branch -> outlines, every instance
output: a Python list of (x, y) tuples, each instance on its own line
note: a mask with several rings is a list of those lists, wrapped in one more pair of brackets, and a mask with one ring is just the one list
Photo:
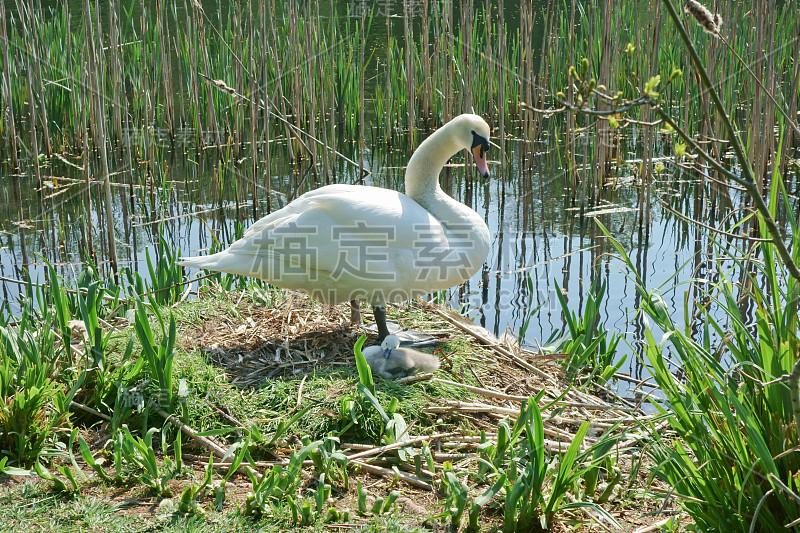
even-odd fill
[(792, 256), (787, 247), (754, 178), (753, 171), (746, 156), (741, 142), (724, 107), (719, 95), (715, 89), (701, 60), (689, 37), (688, 33), (670, 0), (663, 0), (665, 6), (689, 52), (693, 62), (703, 83), (707, 88), (713, 102), (722, 119), (728, 137), (735, 154), (741, 165), (742, 171), (741, 181), (736, 181), (746, 188), (753, 202), (755, 207), (759, 212), (775, 247), (790, 275), (800, 282), (800, 270), (793, 260)]

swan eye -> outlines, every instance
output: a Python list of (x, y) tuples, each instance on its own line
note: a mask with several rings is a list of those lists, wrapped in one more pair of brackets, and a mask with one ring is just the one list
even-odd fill
[(473, 138), (471, 149), (473, 149), (478, 146), (481, 146), (480, 156), (484, 158), (485, 154), (489, 147), (488, 141), (482, 136), (478, 134), (473, 130), (472, 132)]

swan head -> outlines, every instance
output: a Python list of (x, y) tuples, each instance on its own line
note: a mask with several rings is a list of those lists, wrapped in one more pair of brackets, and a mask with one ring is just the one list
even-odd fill
[(464, 148), (469, 149), (473, 154), (478, 170), (483, 177), (489, 177), (489, 171), (486, 158), (486, 153), (490, 145), (490, 128), (483, 118), (474, 114), (463, 114), (450, 121), (455, 130), (455, 134)]
[(463, 150), (469, 150), (473, 155), (480, 174), (487, 178), (489, 174), (486, 157), (486, 152), (490, 145), (490, 128), (484, 119), (474, 114), (462, 114), (452, 119), (422, 142), (410, 159), (406, 169), (405, 182), (406, 194), (427, 208), (426, 199), (437, 193), (439, 173), (449, 159)]
[(385, 337), (380, 346), (381, 350), (383, 350), (383, 356), (388, 359), (392, 351), (400, 346), (400, 341), (395, 335), (389, 335)]

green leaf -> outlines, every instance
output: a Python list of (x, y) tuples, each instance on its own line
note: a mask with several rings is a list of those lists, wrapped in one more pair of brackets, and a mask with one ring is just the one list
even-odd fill
[(366, 334), (362, 334), (354, 346), (354, 351), (355, 359), (361, 385), (367, 389), (370, 393), (374, 394), (375, 391), (374, 386), (374, 382), (371, 370), (361, 350), (367, 338)]

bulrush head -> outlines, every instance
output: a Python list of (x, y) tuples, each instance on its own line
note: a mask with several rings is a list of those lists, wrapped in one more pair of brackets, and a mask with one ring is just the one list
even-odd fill
[(693, 16), (698, 23), (702, 26), (707, 33), (718, 36), (721, 30), (723, 22), (722, 18), (720, 14), (712, 14), (706, 7), (696, 0), (688, 0), (684, 8), (685, 11)]

